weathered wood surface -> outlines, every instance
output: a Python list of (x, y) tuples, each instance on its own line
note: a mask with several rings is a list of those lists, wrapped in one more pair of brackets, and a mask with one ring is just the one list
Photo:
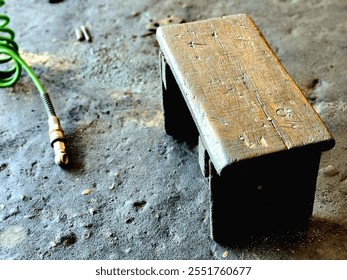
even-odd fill
[(235, 162), (267, 154), (309, 145), (317, 144), (317, 149), (324, 150), (330, 149), (334, 144), (333, 138), (318, 115), (311, 106), (295, 83), (286, 71), (250, 17), (243, 15), (235, 15), (196, 22), (160, 27), (157, 32), (157, 39), (164, 55), (174, 75), (193, 117), (202, 139), (216, 170), (220, 174), (223, 168)]

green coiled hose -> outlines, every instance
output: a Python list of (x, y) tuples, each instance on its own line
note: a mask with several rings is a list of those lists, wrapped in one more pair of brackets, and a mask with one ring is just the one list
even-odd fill
[[(20, 56), (18, 50), (19, 49), (17, 44), (14, 40), (15, 36), (15, 32), (7, 27), (11, 19), (7, 15), (0, 14), (0, 65), (6, 65), (9, 69), (0, 70), (0, 87), (3, 88), (12, 86), (17, 82), (20, 77), (22, 68), (26, 71), (39, 92), (48, 116), (49, 130), (50, 142), (55, 152), (55, 162), (59, 165), (64, 165), (68, 163), (68, 158), (65, 150), (64, 137), (64, 133), (58, 118), (56, 117), (54, 109), (48, 94), (38, 78), (33, 71), (28, 65)], [(0, 0), (0, 8), (4, 5), (6, 1)]]
[[(8, 87), (12, 86), (17, 82), (20, 77), (21, 69), (24, 68), (34, 83), (40, 93), (44, 95), (45, 91), (41, 83), (35, 74), (32, 70), (20, 56), (18, 52), (18, 44), (14, 41), (15, 33), (11, 29), (7, 28), (8, 23), (9, 25), (10, 20), (8, 16), (0, 14), (0, 53), (4, 55), (0, 59), (0, 64), (8, 63), (11, 61), (13, 62), (13, 66), (9, 69), (0, 71), (0, 87)], [(0, 1), (0, 7), (4, 5), (4, 1)]]

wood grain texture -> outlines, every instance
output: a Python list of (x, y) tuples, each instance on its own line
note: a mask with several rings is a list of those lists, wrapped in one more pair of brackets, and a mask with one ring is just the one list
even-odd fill
[(235, 15), (196, 22), (160, 27), (157, 32), (157, 40), (179, 86), (194, 119), (202, 140), (219, 175), (223, 168), (235, 162), (267, 154), (315, 144), (319, 150), (327, 150), (334, 146), (334, 141), (329, 131), (284, 68), (250, 17), (246, 15)]

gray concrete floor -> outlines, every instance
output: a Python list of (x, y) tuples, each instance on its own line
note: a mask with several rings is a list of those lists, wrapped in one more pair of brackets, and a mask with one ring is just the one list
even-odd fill
[[(11, 16), (10, 27), (15, 30), (22, 57), (30, 64), (50, 94), (65, 131), (71, 163), (68, 168), (62, 169), (54, 165), (53, 152), (48, 143), (46, 117), (37, 91), (25, 72), (14, 87), (0, 90), (0, 259), (347, 259), (347, 202), (346, 133), (347, 43), (347, 3), (343, 0), (196, 1), (109, 1), (78, 1), (66, 0), (58, 4), (50, 4), (44, 0), (9, 1), (0, 11)], [(158, 65), (158, 46), (154, 37), (146, 28), (147, 23), (173, 15), (191, 21), (238, 13), (248, 13), (258, 25), (282, 62), (332, 132), (336, 140), (336, 148), (323, 154), (318, 180), (314, 212), (307, 231), (293, 237), (288, 234), (278, 237), (262, 238), (240, 246), (222, 246), (209, 239), (209, 189), (198, 167), (196, 148), (176, 141), (164, 134)], [(93, 42), (77, 42), (74, 35), (74, 28), (84, 23), (91, 31)], [(81, 193), (90, 188), (92, 193), (85, 195)]]

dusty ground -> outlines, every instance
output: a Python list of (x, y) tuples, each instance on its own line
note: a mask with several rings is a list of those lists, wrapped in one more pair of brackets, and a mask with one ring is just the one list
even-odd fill
[[(53, 152), (48, 143), (46, 117), (38, 94), (25, 72), (14, 88), (0, 89), (0, 259), (283, 259), (347, 259), (347, 170), (346, 165), (347, 133), (346, 127), (347, 49), (347, 4), (345, 0), (196, 1), (110, 1), (80, 1), (66, 0), (58, 4), (49, 4), (46, 0), (9, 1), (1, 10), (12, 18), (10, 26), (16, 33), (22, 56), (33, 68), (49, 92), (66, 133), (71, 165), (65, 170), (54, 165)], [(337, 140), (335, 148), (323, 155), (318, 180), (314, 213), (307, 233), (302, 233), (293, 238), (289, 236), (263, 238), (241, 247), (223, 247), (209, 239), (209, 198), (208, 187), (199, 170), (196, 148), (172, 140), (163, 130), (158, 59), (158, 47), (154, 36), (147, 33), (146, 24), (172, 14), (189, 21), (236, 13), (247, 13), (254, 19), (290, 74), (310, 100)], [(74, 33), (74, 28), (84, 23), (91, 31), (93, 42), (77, 42)], [(90, 188), (92, 193), (85, 195), (81, 193)]]

